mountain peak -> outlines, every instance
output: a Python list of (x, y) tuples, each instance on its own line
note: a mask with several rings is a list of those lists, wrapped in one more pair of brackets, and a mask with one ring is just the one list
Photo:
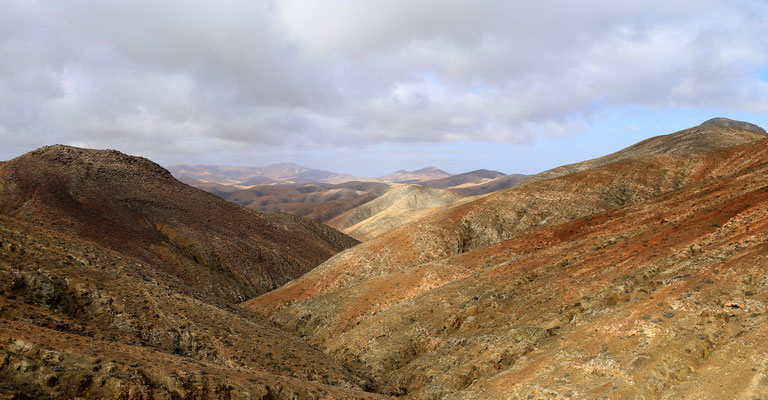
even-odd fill
[(108, 171), (134, 175), (151, 176), (165, 180), (174, 180), (170, 172), (161, 166), (143, 157), (133, 156), (112, 149), (104, 150), (86, 149), (67, 145), (58, 144), (41, 147), (10, 161), (8, 163), (33, 161), (61, 165), (71, 168), (74, 172), (78, 170), (93, 170), (99, 173), (104, 173)]
[(419, 173), (436, 172), (445, 173), (445, 172), (433, 166), (429, 166), (413, 171), (413, 173)]
[(413, 171), (399, 170), (386, 175), (378, 179), (390, 182), (414, 182), (430, 180), (443, 178), (451, 175), (433, 166), (429, 166)]
[(722, 117), (717, 117), (706, 121), (701, 124), (701, 126), (717, 126), (735, 128), (747, 130), (765, 134), (767, 132), (762, 128), (757, 125), (748, 122), (742, 121), (733, 120), (728, 118)]

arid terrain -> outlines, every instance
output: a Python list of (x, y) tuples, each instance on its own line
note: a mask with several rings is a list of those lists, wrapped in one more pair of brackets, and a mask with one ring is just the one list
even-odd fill
[(768, 140), (763, 132), (707, 124), (665, 136), (654, 138), (607, 157), (545, 173), (519, 185), (464, 204), (450, 205), (341, 253), (295, 281), (244, 304), (244, 308), (261, 313), (305, 338), (334, 358), (369, 371), (379, 392), (416, 399), (461, 398), (760, 398), (768, 395), (766, 372), (766, 284), (761, 273), (768, 250), (768, 214), (763, 204), (767, 199)]
[[(191, 166), (182, 164), (170, 166), (170, 170), (179, 180), (245, 207), (262, 211), (288, 213), (304, 217), (333, 226), (359, 240), (367, 240), (383, 232), (424, 215), (428, 209), (447, 204), (465, 196), (483, 195), (509, 187), (523, 181), (528, 176), (519, 174), (506, 175), (497, 171), (479, 170), (453, 175), (433, 167), (427, 167), (414, 171), (399, 170), (378, 178), (363, 178), (356, 176), (306, 168), (295, 164), (283, 163), (260, 168), (225, 166)], [(363, 215), (371, 219), (356, 227), (350, 226), (360, 222)], [(384, 203), (389, 212), (375, 218), (375, 214), (384, 211)]]
[(49, 146), (0, 164), (0, 395), (10, 398), (295, 398), (362, 398), (369, 378), (354, 372), (266, 321), (236, 307), (236, 303), (271, 289), (306, 272), (335, 253), (357, 242), (324, 225), (287, 214), (267, 214), (248, 210), (176, 181), (166, 170), (145, 159), (127, 156), (115, 151), (97, 151), (64, 146)]
[[(768, 287), (763, 268), (768, 267), (768, 136), (759, 127), (717, 118), (679, 132), (651, 138), (607, 156), (546, 171), (500, 191), (474, 196), (434, 186), (466, 184), (464, 176), (444, 177), (421, 184), (393, 183), (374, 199), (336, 215), (328, 223), (365, 240), (362, 244), (333, 228), (299, 216), (250, 210), (175, 180), (168, 171), (148, 160), (115, 152), (56, 145), (45, 147), (0, 164), (0, 398), (131, 398), (355, 399), (374, 398), (440, 399), (572, 398), (751, 399), (768, 397)], [(487, 182), (509, 176), (480, 171), (474, 174)]]

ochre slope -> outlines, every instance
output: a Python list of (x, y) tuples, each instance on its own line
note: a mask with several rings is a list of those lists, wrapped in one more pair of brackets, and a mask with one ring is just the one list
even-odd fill
[[(768, 283), (763, 276), (768, 264), (768, 141), (764, 140), (696, 156), (652, 156), (639, 160), (625, 160), (588, 171), (547, 181), (552, 189), (569, 181), (576, 192), (588, 189), (578, 183), (607, 184), (637, 182), (630, 187), (642, 196), (608, 207), (596, 207), (583, 217), (579, 207), (564, 221), (523, 230), (513, 238), (447, 258), (419, 264), (404, 240), (397, 244), (408, 261), (392, 268), (389, 262), (363, 264), (356, 269), (332, 268), (334, 259), (319, 268), (333, 277), (322, 284), (315, 273), (246, 304), (248, 308), (270, 313), (283, 325), (305, 335), (329, 354), (370, 369), (380, 390), (413, 398), (499, 398), (552, 397), (599, 398), (757, 398), (768, 396), (768, 333), (764, 307), (768, 297)], [(295, 297), (309, 299), (280, 310)], [(645, 198), (640, 188), (654, 189)], [(331, 293), (320, 288), (330, 281)]]
[(328, 224), (361, 241), (366, 241), (374, 238), (383, 233), (427, 215), (435, 208), (460, 200), (463, 196), (447, 190), (430, 188), (415, 184), (407, 184), (405, 185), (395, 185), (375, 199), (352, 209), (326, 222)]
[(299, 276), (338, 252), (355, 244), (354, 240), (327, 226), (287, 214), (267, 214), (245, 209), (213, 195), (178, 182), (165, 169), (144, 158), (128, 156), (115, 151), (90, 150), (58, 145), (44, 147), (7, 162), (0, 167), (0, 213), (57, 231), (86, 239), (152, 264), (199, 290), (213, 294), (228, 302), (239, 301), (255, 296)]

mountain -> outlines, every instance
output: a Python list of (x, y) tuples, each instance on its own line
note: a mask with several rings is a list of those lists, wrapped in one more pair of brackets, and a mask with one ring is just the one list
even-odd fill
[(473, 184), (467, 184), (450, 188), (451, 190), (464, 195), (470, 196), (474, 196), (486, 194), (502, 190), (518, 184), (524, 181), (530, 177), (529, 175), (519, 174), (512, 174), (510, 175), (504, 175), (481, 183)]
[(144, 158), (127, 156), (115, 151), (100, 151), (57, 145), (44, 147), (4, 163), (0, 169), (0, 213), (50, 230), (92, 241), (108, 248), (158, 266), (193, 287), (227, 301), (234, 301), (254, 297), (303, 274), (336, 253), (355, 244), (354, 240), (329, 227), (288, 214), (267, 214), (245, 209), (208, 193), (180, 183), (167, 170)]
[(413, 171), (399, 170), (378, 178), (378, 180), (382, 182), (405, 183), (412, 183), (445, 178), (452, 175), (432, 166)]
[(374, 199), (389, 188), (387, 184), (372, 182), (364, 182), (353, 181), (340, 184), (282, 184), (256, 185), (243, 189), (215, 184), (207, 184), (195, 185), (200, 188), (214, 193), (226, 199), (242, 206), (258, 210), (272, 212), (276, 211), (285, 212), (309, 218), (320, 222), (324, 222), (344, 212)]
[(281, 399), (304, 398), (381, 398), (365, 391), (370, 379), (274, 326), (272, 322), (234, 306), (237, 301), (260, 293), (301, 274), (355, 241), (330, 228), (299, 217), (250, 211), (175, 180), (167, 170), (144, 158), (127, 156), (115, 151), (101, 151), (50, 145), (0, 164), (0, 398), (243, 398)]
[(500, 172), (482, 169), (434, 180), (420, 182), (420, 184), (427, 187), (443, 189), (450, 189), (456, 192), (466, 195), (479, 195), (494, 192), (511, 186), (523, 181), (528, 176), (520, 174), (506, 175)]
[(703, 126), (718, 126), (723, 127), (736, 128), (750, 131), (764, 134), (767, 132), (763, 128), (751, 123), (743, 121), (737, 121), (722, 117), (717, 117), (706, 121), (700, 125)]
[[(412, 172), (401, 170), (378, 179), (355, 180), (354, 176), (307, 169), (294, 164), (284, 163), (262, 168), (216, 166), (190, 166), (181, 164), (171, 167), (174, 175), (184, 182), (217, 195), (242, 206), (262, 211), (279, 211), (309, 218), (319, 222), (327, 222), (340, 215), (379, 197), (393, 184), (400, 182), (410, 182), (437, 189), (448, 189), (463, 196), (484, 194), (503, 189), (525, 180), (525, 175), (505, 175), (497, 171), (479, 170), (457, 175), (450, 175), (434, 167), (428, 167)], [(409, 220), (398, 213), (398, 217), (387, 223), (381, 223), (386, 214), (382, 214), (374, 231), (381, 232), (384, 227), (392, 228)], [(358, 237), (369, 238), (370, 234), (364, 230), (356, 230)], [(419, 207), (419, 213), (423, 214), (423, 207)], [(332, 226), (341, 226), (335, 222)]]
[(532, 179), (544, 179), (567, 174), (603, 165), (621, 160), (659, 154), (686, 154), (699, 153), (711, 150), (732, 146), (751, 141), (761, 139), (765, 133), (762, 128), (752, 129), (737, 128), (729, 125), (752, 125), (745, 122), (728, 120), (724, 118), (716, 118), (700, 124), (701, 125), (670, 134), (653, 137), (611, 154), (591, 160), (559, 167), (535, 175)]
[(435, 208), (449, 204), (459, 200), (464, 196), (445, 190), (428, 188), (414, 184), (395, 185), (375, 199), (365, 203), (327, 221), (326, 223), (359, 240), (364, 241), (371, 239), (394, 228), (424, 216)]
[(614, 161), (579, 164), (571, 174), (562, 168), (553, 178), (539, 177), (467, 203), (445, 207), (337, 255), (295, 281), (243, 304), (244, 308), (267, 315), (335, 358), (366, 367), (380, 392), (410, 398), (659, 398), (746, 398), (767, 396), (763, 367), (754, 367), (756, 349), (768, 348), (768, 318), (760, 311), (768, 296), (768, 285), (760, 278), (768, 245), (768, 215), (763, 204), (768, 201), (768, 138), (758, 132), (710, 124), (647, 140), (606, 158)]
[(281, 183), (328, 183), (332, 184), (358, 180), (361, 178), (347, 174), (338, 174), (322, 170), (310, 169), (291, 163), (281, 163), (259, 168), (253, 167), (223, 166), (192, 166), (184, 164), (179, 164), (168, 167), (172, 174), (184, 182), (192, 184), (207, 183), (216, 183), (226, 185), (235, 185), (243, 187), (258, 185), (276, 182)]
[(443, 178), (421, 182), (422, 185), (428, 187), (442, 189), (457, 187), (469, 184), (473, 185), (487, 182), (487, 181), (506, 175), (500, 172), (485, 169), (481, 169), (459, 174), (453, 175)]

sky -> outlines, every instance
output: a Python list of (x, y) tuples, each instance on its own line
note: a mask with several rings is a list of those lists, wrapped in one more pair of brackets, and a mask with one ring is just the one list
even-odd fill
[(199, 0), (167, 1), (5, 0), (0, 3), (0, 159), (7, 160), (43, 145), (59, 143), (92, 148), (110, 148), (145, 157), (167, 166), (177, 163), (260, 166), (289, 161), (313, 168), (370, 176), (433, 165), (454, 174), (484, 167), (508, 173), (530, 173), (607, 154), (648, 137), (684, 129), (719, 115), (768, 126), (768, 2), (763, 0), (592, 1), (396, 0)]

